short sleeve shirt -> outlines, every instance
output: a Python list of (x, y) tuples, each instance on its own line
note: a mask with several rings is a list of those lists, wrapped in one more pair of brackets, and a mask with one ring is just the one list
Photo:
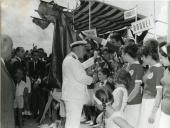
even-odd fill
[[(128, 94), (130, 94), (135, 87), (135, 83), (138, 82), (142, 83), (142, 79), (144, 74), (144, 71), (142, 65), (138, 63), (134, 63), (132, 64), (131, 64), (129, 68), (129, 72), (131, 76), (132, 80), (132, 84), (131, 82), (129, 89), (128, 87)], [(130, 105), (135, 104), (140, 104), (142, 101), (142, 93), (140, 90), (139, 92), (133, 100), (132, 98), (132, 101), (127, 104), (132, 104)]]
[(144, 84), (144, 91), (143, 93), (144, 97), (155, 97), (157, 93), (156, 87), (157, 88), (162, 88), (162, 85), (160, 83), (161, 79), (163, 76), (164, 72), (164, 68), (162, 66), (158, 66), (158, 63), (157, 65), (150, 67), (148, 71), (144, 76), (143, 78)]
[(16, 96), (23, 96), (24, 92), (24, 90), (26, 87), (26, 83), (23, 81), (22, 81), (16, 85)]

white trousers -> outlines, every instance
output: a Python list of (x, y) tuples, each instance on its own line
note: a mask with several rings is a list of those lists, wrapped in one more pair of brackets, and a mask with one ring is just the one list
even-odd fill
[(138, 128), (140, 115), (141, 111), (141, 104), (137, 104), (133, 105), (127, 105), (125, 110), (125, 114), (127, 122), (135, 128)]
[(81, 115), (83, 107), (83, 102), (79, 101), (64, 101), (66, 109), (66, 121), (65, 128), (78, 128), (80, 127)]
[(170, 128), (170, 115), (168, 115), (163, 112), (161, 112), (161, 115), (159, 124), (159, 128)]
[(156, 114), (156, 117), (154, 123), (152, 124), (149, 123), (148, 120), (151, 114), (152, 110), (155, 100), (156, 99), (142, 99), (141, 113), (140, 117), (139, 126), (138, 128), (158, 128), (159, 122), (161, 112), (161, 108), (160, 110), (161, 107), (159, 108)]

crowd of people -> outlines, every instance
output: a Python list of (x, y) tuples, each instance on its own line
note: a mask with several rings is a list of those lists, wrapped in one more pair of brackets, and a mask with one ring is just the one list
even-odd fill
[[(111, 33), (107, 39), (86, 35), (86, 41), (78, 41), (74, 42), (70, 45), (71, 51), (66, 57), (63, 62), (62, 69), (63, 76), (61, 101), (65, 104), (60, 106), (60, 111), (63, 111), (63, 117), (66, 118), (65, 128), (80, 128), (80, 122), (87, 124), (91, 127), (118, 128), (168, 128), (170, 124), (170, 45), (166, 42), (159, 42), (154, 39), (149, 39), (144, 42), (136, 42), (132, 39), (122, 40), (121, 36), (113, 33)], [(17, 47), (16, 49), (12, 49), (12, 39), (6, 35), (2, 35), (1, 50), (1, 90), (3, 90), (1, 94), (1, 102), (4, 106), (1, 110), (3, 119), (1, 122), (3, 127), (12, 128), (16, 125), (22, 128), (24, 115), (30, 116), (40, 122), (49, 95), (50, 89), (47, 83), (51, 60), (51, 54), (48, 58), (43, 48), (39, 48), (35, 47), (29, 51), (25, 51), (23, 47)], [(9, 119), (12, 123), (7, 123)], [(83, 120), (80, 119), (84, 116)], [(14, 109), (14, 115), (12, 114)]]
[[(170, 116), (169, 114), (170, 110), (169, 103), (170, 105), (170, 81), (167, 79), (170, 78), (170, 72), (169, 68), (170, 64), (170, 45), (166, 42), (159, 42), (154, 39), (149, 39), (144, 42), (136, 42), (132, 39), (128, 39), (124, 41), (118, 36), (111, 33), (107, 39), (86, 35), (86, 41), (80, 41), (74, 42), (71, 46), (71, 52), (66, 57), (63, 62), (63, 72), (62, 99), (64, 101), (66, 110), (66, 121), (65, 128), (80, 128), (80, 117), (84, 114), (85, 116), (81, 123), (89, 124), (92, 127), (118, 128), (169, 128)], [(95, 54), (97, 50), (98, 55)], [(81, 112), (83, 109), (83, 114)]]
[[(13, 105), (11, 104), (14, 110), (15, 123), (14, 127), (16, 126), (15, 125), (21, 128), (24, 124), (23, 116), (36, 119), (38, 123), (43, 113), (46, 103), (48, 99), (48, 94), (50, 89), (47, 85), (49, 69), (50, 68), (51, 54), (48, 58), (43, 48), (37, 48), (37, 46), (34, 46), (33, 49), (25, 51), (24, 47), (19, 47), (11, 49), (4, 51), (6, 53), (11, 53), (11, 57), (6, 59), (6, 58), (3, 59), (5, 64), (5, 67), (8, 71), (9, 75), (11, 79), (14, 83), (14, 88), (12, 93), (14, 93), (14, 99), (9, 102), (13, 103)], [(6, 36), (2, 36), (2, 42), (4, 46), (1, 45), (2, 51), (4, 48), (8, 43), (8, 37), (11, 41), (10, 37)], [(2, 80), (1, 84), (2, 84), (6, 84), (7, 82), (4, 78), (4, 83), (3, 82)], [(9, 93), (6, 93), (6, 97), (8, 97)]]

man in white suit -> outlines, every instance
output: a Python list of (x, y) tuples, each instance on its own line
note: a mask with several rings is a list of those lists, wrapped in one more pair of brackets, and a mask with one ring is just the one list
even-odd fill
[(5, 61), (9, 61), (11, 58), (12, 50), (13, 46), (13, 42), (11, 38), (7, 35), (2, 34), (1, 36), (0, 34), (1, 51), (0, 49), (1, 55), (1, 74), (0, 95), (0, 104), (1, 102), (0, 109), (0, 127), (3, 128), (15, 128), (14, 110), (13, 106), (15, 93), (15, 86), (13, 81), (6, 67)]
[(85, 56), (86, 51), (84, 46), (85, 46), (87, 42), (85, 41), (76, 41), (70, 45), (71, 47), (71, 51), (65, 58), (62, 65), (62, 73), (63, 77), (62, 90), (62, 100), (64, 100), (66, 111), (66, 121), (65, 128), (79, 128), (80, 124), (81, 115), (83, 106), (88, 96), (87, 85), (89, 85), (93, 82), (93, 78), (87, 75), (85, 69), (93, 65), (94, 64), (94, 60), (97, 56), (97, 52), (94, 53), (94, 57), (91, 58), (83, 63), (80, 62), (79, 59), (83, 58), (84, 54)]

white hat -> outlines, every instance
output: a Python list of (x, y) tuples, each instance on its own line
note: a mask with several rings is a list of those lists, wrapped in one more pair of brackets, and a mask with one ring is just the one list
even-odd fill
[(87, 41), (83, 40), (81, 41), (76, 41), (70, 44), (70, 46), (71, 48), (82, 45), (86, 45), (87, 43)]

